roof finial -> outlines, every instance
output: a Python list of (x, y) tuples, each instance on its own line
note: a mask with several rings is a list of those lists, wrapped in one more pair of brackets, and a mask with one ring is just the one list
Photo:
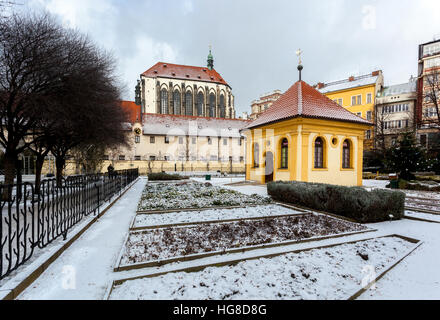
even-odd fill
[(209, 44), (209, 53), (207, 63), (208, 69), (211, 70), (214, 68), (214, 60), (211, 52), (212, 48), (211, 44), (210, 46)]
[(303, 69), (301, 58), (301, 54), (304, 52), (300, 49), (299, 48), (296, 52), (297, 57), (298, 55), (299, 61), (298, 67), (299, 75), (299, 81), (301, 81), (301, 72)]

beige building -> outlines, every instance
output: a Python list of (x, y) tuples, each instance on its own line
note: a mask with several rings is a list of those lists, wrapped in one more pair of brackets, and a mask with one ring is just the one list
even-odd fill
[[(214, 118), (174, 115), (150, 114), (142, 114), (142, 121), (134, 120), (139, 117), (132, 117), (133, 122), (126, 124), (127, 132), (130, 136), (130, 147), (110, 152), (107, 157), (108, 164), (112, 163), (115, 169), (121, 169), (138, 167), (142, 174), (150, 172), (190, 172), (194, 171), (203, 172), (209, 172), (218, 171), (232, 173), (245, 173), (245, 145), (244, 138), (239, 131), (248, 124), (248, 120)], [(132, 102), (132, 106), (137, 106)]]
[(375, 148), (387, 148), (395, 144), (399, 135), (403, 132), (415, 130), (417, 93), (417, 81), (412, 76), (409, 82), (402, 84), (385, 87), (377, 94), (376, 103), (375, 128), (376, 144)]
[(282, 94), (280, 90), (276, 90), (272, 92), (262, 95), (261, 95), (259, 99), (252, 102), (251, 109), (252, 111), (250, 117), (253, 120), (257, 119), (261, 113), (268, 109), (274, 102), (280, 98)]

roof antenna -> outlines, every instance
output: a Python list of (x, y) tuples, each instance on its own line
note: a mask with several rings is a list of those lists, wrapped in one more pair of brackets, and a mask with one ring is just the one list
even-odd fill
[(304, 52), (300, 49), (299, 48), (297, 52), (296, 50), (296, 55), (298, 56), (299, 60), (298, 68), (299, 74), (299, 81), (302, 81), (301, 73), (303, 69), (301, 58), (301, 54)]

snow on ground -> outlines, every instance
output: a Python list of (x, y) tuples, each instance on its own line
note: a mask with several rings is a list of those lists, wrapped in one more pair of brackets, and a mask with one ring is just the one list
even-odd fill
[(381, 188), (385, 188), (390, 182), (387, 180), (380, 180), (368, 179), (364, 179), (363, 182), (363, 186), (366, 187)]
[(440, 223), (440, 215), (432, 214), (425, 213), (416, 211), (409, 210), (405, 210), (405, 216), (428, 220), (432, 221), (436, 221)]
[(223, 251), (234, 248), (239, 248), (288, 241), (297, 241), (311, 238), (366, 230), (367, 228), (362, 225), (322, 215), (307, 214), (302, 216), (279, 217), (253, 220), (244, 220), (237, 222), (215, 223), (189, 226), (185, 227), (162, 228), (130, 233), (124, 249), (121, 263), (124, 265), (172, 258), (216, 251)]
[(102, 299), (113, 271), (112, 267), (118, 256), (127, 231), (136, 211), (137, 203), (146, 182), (146, 179), (140, 179), (113, 207), (76, 241), (26, 290), (17, 299), (40, 299), (45, 300), (88, 299), (97, 300)]
[(135, 219), (134, 227), (156, 226), (192, 222), (212, 221), (245, 218), (280, 215), (304, 214), (303, 212), (277, 205), (265, 205), (267, 206), (262, 206), (228, 209), (212, 209), (201, 211), (191, 211), (175, 212), (164, 214), (138, 214)]
[(149, 300), (159, 299), (198, 300), (211, 299), (224, 300), (234, 300), (238, 299), (251, 300), (257, 300), (276, 299), (280, 300), (303, 299), (346, 299), (361, 289), (362, 280), (366, 277), (366, 271), (379, 272), (410, 248), (412, 244), (399, 238), (393, 237), (365, 241), (352, 244), (345, 244), (330, 248), (319, 249), (303, 252), (286, 254), (272, 258), (263, 258), (256, 260), (243, 261), (235, 266), (213, 267), (207, 268), (199, 272), (185, 273), (171, 273), (157, 277), (128, 281), (115, 288), (111, 296), (112, 299)]
[(440, 224), (410, 220), (405, 219), (400, 221), (372, 224), (368, 225), (378, 229), (382, 232), (390, 234), (395, 233), (418, 239), (425, 242), (420, 247), (377, 282), (375, 290), (369, 290), (358, 299), (366, 300), (440, 300), (440, 252), (439, 248), (440, 240)]
[(145, 188), (139, 201), (138, 210), (164, 210), (186, 208), (201, 208), (221, 206), (234, 206), (250, 204), (267, 204), (273, 201), (268, 197), (262, 197), (258, 195), (246, 195), (236, 191), (214, 186), (210, 183), (202, 183), (194, 181), (182, 181), (184, 182), (158, 183), (148, 183)]
[[(423, 245), (406, 258), (383, 278), (376, 283), (376, 290), (370, 290), (362, 295), (360, 299), (440, 299), (440, 224), (409, 220), (394, 221), (366, 225), (379, 230), (374, 232), (335, 239), (324, 240), (317, 243), (306, 243), (268, 249), (262, 249), (246, 252), (206, 258), (174, 264), (116, 273), (112, 271), (128, 230), (130, 221), (134, 217), (138, 200), (142, 192), (145, 180), (141, 180), (97, 223), (80, 238), (37, 279), (19, 298), (28, 299), (102, 299), (107, 288), (112, 280), (138, 276), (151, 273), (175, 270), (180, 268), (219, 262), (271, 253), (280, 253), (290, 250), (310, 248), (319, 245), (325, 245), (392, 234), (398, 234), (415, 238), (424, 241)], [(214, 178), (211, 183), (248, 194), (257, 193), (266, 197), (267, 193), (265, 186), (223, 186), (231, 180)], [(70, 270), (74, 270), (76, 289), (63, 289), (63, 285)], [(413, 196), (421, 196), (420, 192), (414, 191)], [(343, 290), (344, 285), (335, 284)], [(439, 194), (430, 193), (435, 197)], [(127, 294), (124, 299), (131, 297)], [(277, 296), (273, 299), (282, 299)]]

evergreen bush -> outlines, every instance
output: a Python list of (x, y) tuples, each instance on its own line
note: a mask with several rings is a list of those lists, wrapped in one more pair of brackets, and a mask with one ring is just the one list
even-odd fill
[(386, 221), (393, 219), (397, 220), (403, 218), (404, 213), (405, 193), (398, 191), (394, 191), (379, 189), (368, 191), (360, 187), (348, 187), (315, 183), (310, 183), (291, 181), (293, 182), (272, 182), (267, 185), (268, 193), (273, 199), (302, 206), (321, 211), (324, 211), (352, 219), (362, 223), (366, 223)]
[(184, 180), (189, 178), (178, 174), (169, 174), (162, 172), (160, 173), (149, 173), (148, 176), (148, 180), (151, 181), (163, 181), (180, 180)]

